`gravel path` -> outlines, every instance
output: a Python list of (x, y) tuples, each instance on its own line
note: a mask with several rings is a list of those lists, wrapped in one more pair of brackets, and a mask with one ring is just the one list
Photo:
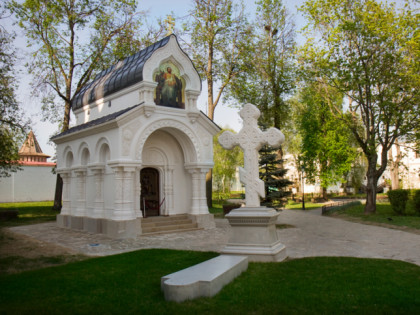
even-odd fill
[[(278, 230), (281, 242), (286, 245), (287, 255), (292, 258), (296, 258), (316, 256), (346, 256), (370, 258), (381, 258), (401, 260), (420, 265), (420, 235), (402, 231), (381, 227), (350, 222), (334, 218), (320, 216), (320, 210), (304, 211), (284, 210), (279, 216), (279, 223), (294, 226), (292, 227)], [(90, 256), (103, 256), (147, 248), (164, 248), (203, 251), (220, 251), (228, 241), (229, 227), (227, 219), (216, 219), (216, 228), (206, 230), (150, 236), (144, 236), (136, 239), (120, 240), (111, 239), (100, 235), (60, 228), (53, 223), (47, 223), (28, 226), (21, 226), (10, 228), (12, 232), (25, 235), (34, 239), (67, 248), (71, 251)]]

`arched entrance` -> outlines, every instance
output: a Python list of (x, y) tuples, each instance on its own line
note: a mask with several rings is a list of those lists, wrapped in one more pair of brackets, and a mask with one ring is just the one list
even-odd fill
[(159, 172), (157, 169), (148, 167), (141, 170), (140, 173), (140, 179), (141, 189), (140, 202), (141, 210), (143, 214), (143, 217), (156, 216), (160, 216), (160, 193), (159, 195), (160, 185)]

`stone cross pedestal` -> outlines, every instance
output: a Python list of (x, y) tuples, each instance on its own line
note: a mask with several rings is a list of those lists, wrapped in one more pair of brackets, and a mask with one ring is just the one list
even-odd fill
[(260, 197), (265, 197), (264, 182), (259, 179), (258, 152), (264, 144), (268, 144), (274, 147), (280, 146), (284, 141), (284, 136), (281, 131), (275, 128), (271, 128), (264, 132), (259, 129), (257, 123), (260, 112), (257, 107), (251, 104), (246, 104), (239, 113), (243, 121), (243, 126), (238, 134), (234, 134), (226, 130), (219, 138), (219, 143), (226, 149), (231, 149), (237, 145), (241, 147), (244, 152), (244, 168), (240, 168), (240, 180), (245, 186), (245, 193), (246, 195), (245, 206), (231, 211), (226, 217), (231, 225), (231, 235), (228, 243), (221, 253), (226, 254), (247, 255), (250, 261), (283, 261), (286, 257), (285, 245), (281, 244), (276, 231), (276, 224), (279, 213), (274, 209), (260, 206)]

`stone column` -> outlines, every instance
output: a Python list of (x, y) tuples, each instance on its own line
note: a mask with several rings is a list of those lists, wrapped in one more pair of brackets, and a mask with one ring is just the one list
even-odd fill
[(196, 169), (188, 169), (188, 171), (191, 175), (192, 179), (192, 190), (191, 207), (190, 214), (196, 215), (200, 214), (200, 186), (199, 179), (200, 181), (199, 171)]
[(205, 178), (209, 168), (195, 167), (190, 166), (186, 168), (191, 175), (192, 181), (192, 196), (191, 209), (190, 214), (198, 215), (203, 214), (208, 214), (208, 211), (206, 195), (206, 182)]
[(174, 208), (174, 199), (173, 178), (173, 174), (174, 170), (173, 167), (166, 167), (164, 173), (165, 173), (164, 194), (165, 202), (164, 204), (165, 208), (164, 215), (169, 215), (173, 212)]
[(134, 209), (133, 195), (134, 189), (134, 182), (133, 182), (135, 167), (126, 167), (121, 165), (117, 165), (112, 167), (114, 171), (115, 189), (114, 207), (113, 220), (119, 221), (130, 220), (134, 220), (136, 217)]
[(95, 189), (95, 196), (92, 216), (95, 218), (103, 218), (105, 217), (104, 208), (104, 200), (103, 196), (104, 186), (104, 174), (105, 166), (103, 165), (99, 165), (91, 167), (91, 169), (94, 175)]
[(187, 111), (196, 111), (197, 109), (197, 101), (198, 97), (200, 94), (201, 93), (196, 91), (190, 90), (186, 90), (185, 93), (185, 97), (186, 101), (185, 108)]
[(198, 173), (199, 193), (198, 197), (199, 203), (199, 210), (201, 214), (208, 214), (209, 212), (206, 195), (206, 174), (208, 173), (209, 169), (201, 169)]
[(141, 209), (140, 199), (141, 193), (140, 173), (140, 168), (136, 168), (134, 178), (134, 185), (135, 185), (133, 201), (134, 199), (134, 208), (136, 215), (137, 218), (142, 218), (143, 216)]
[(71, 215), (71, 208), (70, 193), (71, 175), (71, 171), (69, 170), (61, 170), (57, 172), (60, 174), (60, 175), (63, 181), (62, 202), (61, 216), (62, 215)]
[(79, 216), (81, 217), (86, 215), (86, 177), (87, 171), (86, 167), (79, 167), (74, 170), (77, 180), (78, 192), (77, 203), (76, 208), (74, 214), (75, 216)]
[(117, 220), (119, 219), (119, 215), (122, 211), (123, 205), (122, 207), (123, 199), (123, 167), (118, 166), (114, 167), (113, 166), (114, 176), (114, 186), (115, 190), (114, 201), (114, 212), (112, 216), (112, 218)]
[(134, 209), (134, 205), (135, 205), (133, 198), (134, 198), (134, 191), (135, 187), (134, 180), (135, 175), (134, 177), (135, 168), (133, 167), (124, 167), (123, 180), (124, 180), (123, 189), (123, 197), (124, 195), (123, 204), (123, 212), (125, 213), (121, 214), (128, 220), (135, 219), (136, 217)]

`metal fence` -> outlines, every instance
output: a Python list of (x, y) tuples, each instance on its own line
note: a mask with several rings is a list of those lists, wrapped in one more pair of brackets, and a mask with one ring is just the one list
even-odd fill
[(349, 200), (345, 200), (347, 201), (341, 201), (328, 204), (323, 206), (322, 209), (322, 215), (324, 215), (330, 212), (341, 209), (346, 208), (350, 206), (362, 204), (361, 203), (360, 201)]

